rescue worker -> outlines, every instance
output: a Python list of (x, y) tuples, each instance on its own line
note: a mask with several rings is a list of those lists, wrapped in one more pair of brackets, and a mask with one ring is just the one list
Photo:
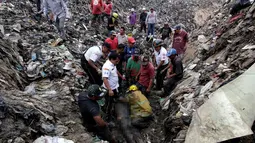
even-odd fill
[(146, 34), (146, 21), (147, 15), (146, 8), (143, 8), (142, 11), (143, 11), (140, 15), (140, 22), (141, 28), (140, 26), (140, 31), (141, 33), (143, 29)]
[(151, 8), (149, 13), (147, 15), (146, 19), (146, 23), (148, 26), (148, 32), (147, 36), (151, 35), (154, 36), (154, 33), (155, 25), (157, 22), (157, 15), (153, 8)]
[(153, 43), (154, 50), (154, 54), (153, 59), (155, 63), (156, 67), (155, 69), (157, 70), (156, 77), (156, 90), (161, 90), (161, 89), (163, 86), (163, 81), (166, 75), (166, 72), (168, 71), (160, 72), (162, 71), (168, 66), (169, 62), (169, 61), (166, 55), (167, 54), (167, 50), (163, 47), (162, 48), (163, 42), (161, 39), (156, 39)]
[(122, 80), (126, 80), (125, 79), (117, 70), (116, 65), (118, 64), (119, 60), (119, 55), (115, 52), (111, 52), (108, 58), (108, 59), (103, 66), (102, 69), (103, 87), (107, 89), (108, 91), (108, 96), (107, 94), (105, 98), (106, 100), (105, 107), (106, 113), (108, 116), (108, 120), (112, 120), (111, 118), (113, 115), (113, 104), (114, 100), (117, 100), (118, 96), (119, 78), (119, 76)]
[(142, 93), (138, 88), (136, 85), (131, 85), (128, 90), (127, 93), (128, 91), (127, 97), (119, 100), (124, 102), (128, 102), (130, 106), (130, 112), (131, 122), (133, 126), (140, 129), (147, 128), (150, 124), (153, 118), (152, 113), (152, 109), (148, 100)]
[(110, 44), (111, 48), (111, 51), (116, 51), (118, 46), (118, 39), (116, 37), (116, 32), (114, 31), (110, 31), (109, 36), (105, 41), (106, 43)]
[(46, 18), (48, 14), (48, 9), (50, 9), (53, 15), (53, 19), (60, 35), (60, 38), (64, 40), (66, 39), (64, 27), (66, 18), (67, 19), (70, 19), (71, 17), (71, 13), (70, 13), (66, 3), (64, 0), (44, 0), (43, 3), (43, 9), (44, 7), (43, 16)]
[(115, 30), (115, 26), (118, 26), (118, 14), (114, 12), (110, 18), (108, 18), (108, 22), (107, 27), (108, 31), (110, 31)]
[(110, 51), (110, 45), (107, 43), (105, 43), (101, 46), (94, 46), (88, 49), (85, 53), (81, 58), (81, 65), (84, 70), (87, 74), (89, 78), (89, 82), (92, 84), (95, 84), (102, 85), (103, 81), (102, 83), (101, 74), (102, 72), (98, 64), (97, 65), (98, 60), (102, 57), (106, 58)]
[(174, 28), (173, 41), (172, 39), (173, 43), (172, 46), (175, 50), (176, 49), (178, 56), (181, 57), (182, 60), (184, 57), (185, 52), (187, 47), (188, 37), (188, 35), (186, 31), (182, 29), (181, 25), (176, 25)]
[(134, 8), (133, 9), (132, 7), (131, 12), (129, 16), (129, 21), (131, 28), (132, 32), (134, 28), (136, 23), (136, 14)]
[(102, 15), (103, 9), (103, 0), (91, 0), (91, 1), (90, 5), (93, 17), (92, 18), (91, 26), (97, 22), (100, 24), (100, 16)]
[(102, 18), (103, 23), (104, 21), (105, 16), (107, 19), (111, 16), (112, 8), (112, 4), (111, 0), (107, 0), (106, 3), (105, 2), (103, 6), (104, 10)]
[(172, 48), (172, 49), (167, 52), (167, 58), (168, 56), (171, 61), (172, 65), (171, 71), (170, 69), (167, 73), (166, 79), (167, 79), (164, 85), (163, 91), (164, 95), (162, 96), (168, 96), (171, 92), (176, 86), (178, 81), (180, 81), (183, 77), (183, 66), (181, 57), (179, 57), (176, 50)]
[(139, 72), (137, 76), (136, 77), (137, 82), (136, 84), (140, 91), (142, 91), (143, 94), (147, 96), (150, 94), (153, 83), (153, 82), (155, 75), (154, 67), (152, 63), (150, 62), (149, 57), (150, 56), (145, 55), (141, 60), (141, 67)]
[(128, 37), (125, 33), (126, 30), (123, 26), (122, 28), (121, 26), (120, 31), (117, 35), (118, 36), (116, 36), (118, 40), (118, 44), (122, 44), (126, 45), (128, 41)]
[(163, 25), (165, 26), (160, 29), (160, 34), (162, 34), (162, 35), (161, 39), (164, 40), (167, 38), (171, 38), (172, 30), (169, 26), (168, 23), (166, 23)]
[(102, 99), (107, 93), (107, 91), (106, 90), (99, 87), (98, 85), (94, 84), (90, 86), (89, 85), (87, 92), (82, 92), (78, 97), (78, 104), (82, 115), (83, 121), (84, 126), (87, 128), (87, 131), (92, 132), (93, 132), (101, 139), (109, 141), (110, 143), (114, 143), (116, 142), (113, 135), (112, 134), (108, 128), (114, 125), (112, 123), (108, 123), (103, 120), (100, 114), (100, 107), (96, 100), (98, 100)]
[(138, 74), (140, 70), (140, 64), (141, 66), (140, 59), (140, 53), (139, 49), (135, 49), (134, 52), (134, 53), (128, 60), (126, 68), (126, 73), (128, 84), (128, 86), (136, 83), (136, 77)]

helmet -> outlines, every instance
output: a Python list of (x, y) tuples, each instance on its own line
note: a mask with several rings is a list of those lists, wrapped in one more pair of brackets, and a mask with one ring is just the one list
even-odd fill
[(162, 46), (163, 45), (163, 41), (161, 39), (157, 39), (153, 41), (153, 47), (155, 48), (159, 46)]
[(113, 13), (112, 16), (117, 19), (118, 18), (118, 14), (117, 13)]
[(130, 91), (134, 91), (138, 90), (138, 87), (135, 85), (131, 85), (128, 90), (130, 93)]
[(128, 43), (135, 43), (136, 42), (134, 38), (132, 37), (128, 37)]
[(93, 84), (89, 86), (87, 92), (88, 90), (88, 96), (91, 97), (96, 97), (97, 99), (101, 99), (103, 97), (107, 94), (107, 91), (99, 86), (100, 85), (94, 84)]
[(144, 11), (147, 9), (145, 7), (141, 9)]
[(170, 57), (172, 55), (176, 55), (177, 53), (176, 49), (173, 48), (167, 52), (166, 56)]

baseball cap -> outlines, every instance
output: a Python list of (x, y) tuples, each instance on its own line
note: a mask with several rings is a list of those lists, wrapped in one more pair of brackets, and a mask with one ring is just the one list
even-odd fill
[(110, 35), (115, 35), (116, 37), (116, 32), (114, 31), (110, 31)]
[(133, 44), (134, 43), (136, 42), (134, 38), (132, 37), (128, 37), (128, 42)]
[(149, 62), (149, 57), (147, 56), (145, 56), (142, 58), (141, 65), (147, 65)]
[(181, 25), (176, 25), (174, 28), (174, 30), (181, 30)]
[(173, 48), (167, 52), (166, 56), (169, 57), (172, 55), (176, 55), (177, 53), (176, 49)]

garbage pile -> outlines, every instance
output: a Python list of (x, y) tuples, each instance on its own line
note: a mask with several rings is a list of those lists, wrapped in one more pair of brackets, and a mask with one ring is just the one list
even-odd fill
[[(166, 137), (165, 142), (173, 141), (178, 142), (193, 142), (189, 139), (195, 136), (190, 137), (185, 139), (188, 128), (196, 128), (198, 121), (197, 115), (201, 113), (203, 114), (199, 107), (205, 103), (209, 99), (214, 97), (214, 91), (219, 88), (229, 84), (233, 80), (245, 72), (250, 66), (254, 64), (255, 60), (254, 53), (255, 55), (254, 42), (253, 38), (255, 35), (253, 30), (254, 19), (252, 18), (255, 13), (255, 4), (240, 11), (240, 14), (229, 16), (229, 10), (231, 3), (223, 5), (222, 9), (214, 13), (215, 16), (202, 28), (194, 31), (192, 36), (193, 42), (196, 45), (198, 53), (197, 57), (189, 63), (186, 63), (184, 79), (180, 82), (171, 95), (161, 102), (162, 109), (167, 111), (168, 115), (164, 124), (166, 131)], [(214, 142), (222, 141), (243, 136), (224, 136), (222, 140), (209, 141)], [(189, 127), (190, 123), (192, 119), (192, 115), (196, 117), (195, 121), (196, 123)], [(223, 130), (215, 125), (213, 130)], [(212, 137), (205, 135), (201, 135), (208, 139), (206, 142)], [(206, 117), (205, 115), (198, 120), (203, 121)], [(208, 130), (210, 126), (208, 122), (207, 124)], [(192, 130), (189, 134), (193, 134), (194, 130)], [(201, 129), (202, 124), (197, 128)], [(217, 102), (209, 100), (213, 103)], [(209, 114), (214, 114), (210, 112)], [(199, 142), (198, 140), (194, 142)], [(237, 107), (241, 108), (242, 106)], [(197, 130), (195, 134), (197, 134)]]

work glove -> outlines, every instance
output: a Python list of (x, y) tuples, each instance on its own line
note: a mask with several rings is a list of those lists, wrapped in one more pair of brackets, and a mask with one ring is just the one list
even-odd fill
[(102, 73), (103, 72), (99, 69), (97, 69), (98, 74), (101, 75)]

